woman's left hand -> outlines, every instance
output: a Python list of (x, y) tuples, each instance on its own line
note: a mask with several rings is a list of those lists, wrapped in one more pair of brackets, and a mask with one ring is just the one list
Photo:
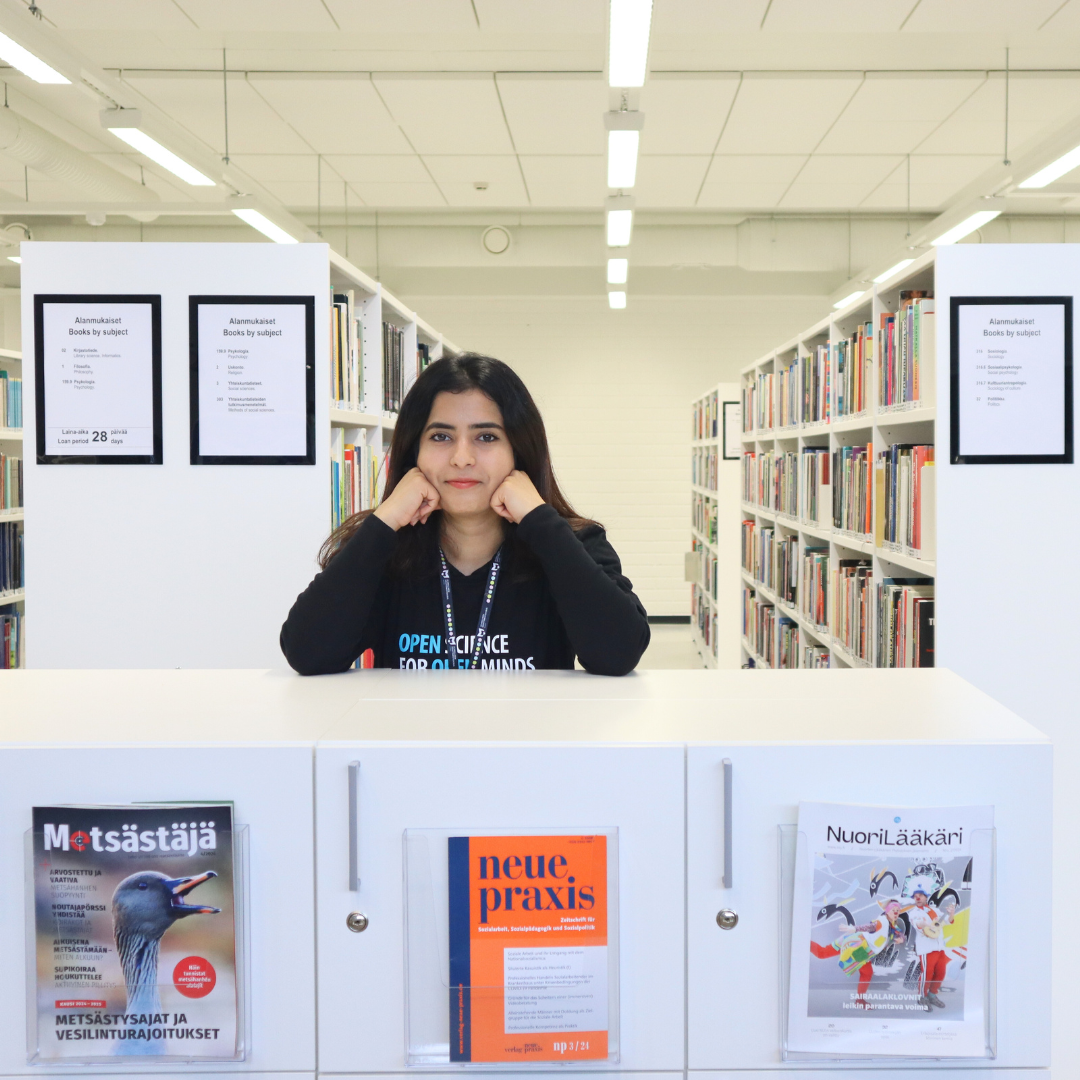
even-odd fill
[(492, 509), (503, 518), (517, 525), (530, 511), (545, 503), (527, 473), (515, 469), (506, 478), (494, 493), (490, 503)]

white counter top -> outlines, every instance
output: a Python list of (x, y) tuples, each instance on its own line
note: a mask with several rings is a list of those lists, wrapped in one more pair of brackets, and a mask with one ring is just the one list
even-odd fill
[(1047, 742), (1039, 731), (949, 670), (800, 671), (642, 671), (618, 680), (573, 672), (433, 672), (361, 671), (311, 678), (261, 670), (25, 670), (0, 672), (0, 745), (211, 745), (372, 741), (678, 743), (865, 742)]

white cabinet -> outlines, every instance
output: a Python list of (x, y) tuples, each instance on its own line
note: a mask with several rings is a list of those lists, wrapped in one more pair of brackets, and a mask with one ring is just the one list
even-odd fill
[[(319, 1070), (332, 1073), (397, 1072), (405, 1069), (403, 897), (403, 836), (406, 829), (540, 829), (554, 833), (616, 827), (619, 843), (621, 1060), (612, 1070), (682, 1071), (684, 1064), (684, 752), (681, 746), (374, 744), (323, 744), (316, 749), (318, 904)], [(349, 763), (359, 762), (357, 801), (359, 892), (350, 892)], [(361, 911), (370, 921), (365, 932), (351, 933), (345, 921), (351, 911)]]
[[(780, 929), (778, 825), (796, 823), (799, 800), (916, 806), (994, 804), (997, 835), (997, 885), (996, 970), (997, 1058), (983, 1062), (924, 1063), (922, 1067), (1033, 1068), (1050, 1064), (1050, 1000), (1046, 964), (1053, 951), (1050, 911), (1051, 851), (1051, 748), (1045, 743), (952, 744), (881, 744), (689, 746), (688, 755), (688, 1066), (690, 1070), (738, 1070), (787, 1068), (781, 1060)], [(732, 764), (732, 888), (724, 888), (724, 761)], [(735, 909), (740, 919), (733, 930), (720, 930), (715, 917), (721, 908)]]
[[(315, 1068), (314, 906), (311, 747), (102, 747), (0, 748), (0, 821), (0, 880), (5, 881), (3, 915), (0, 919), (0, 954), (5, 958), (8, 977), (0, 981), (0, 1075), (42, 1073), (26, 1063), (25, 928), (23, 890), (25, 861), (24, 834), (31, 826), (31, 808), (36, 805), (160, 802), (234, 802), (236, 823), (249, 826), (249, 1053), (245, 1062), (184, 1066), (185, 1071), (218, 1074), (288, 1072), (313, 1076)], [(123, 1060), (113, 1065), (48, 1067), (48, 1073), (131, 1073), (131, 1066)]]

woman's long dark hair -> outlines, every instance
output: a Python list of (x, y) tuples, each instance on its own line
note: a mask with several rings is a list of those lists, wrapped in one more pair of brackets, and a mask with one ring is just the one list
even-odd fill
[[(546, 431), (539, 409), (519, 376), (504, 362), (471, 352), (436, 361), (422, 372), (403, 400), (391, 441), (383, 501), (417, 463), (419, 444), (438, 393), (460, 393), (477, 388), (493, 401), (501, 411), (504, 429), (513, 451), (515, 468), (526, 473), (545, 502), (553, 507), (576, 530), (595, 523), (579, 516), (559, 489), (551, 463)], [(404, 527), (398, 532), (398, 542), (390, 566), (398, 572), (425, 568), (435, 571), (434, 547), (437, 540), (441, 513), (434, 513), (426, 526)], [(319, 565), (324, 567), (373, 511), (365, 509), (344, 520), (325, 541), (319, 553)]]

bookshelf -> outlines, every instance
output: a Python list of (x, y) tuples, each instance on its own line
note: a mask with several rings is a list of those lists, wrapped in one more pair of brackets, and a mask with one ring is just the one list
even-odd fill
[(331, 526), (335, 526), (352, 513), (376, 506), (385, 484), (386, 458), (396, 420), (396, 406), (419, 374), (422, 352), (427, 363), (460, 351), (371, 277), (331, 250), (330, 257), (332, 302), (345, 329), (336, 321), (331, 330), (330, 399), (331, 487)]
[[(743, 434), (740, 547), (742, 666), (767, 668), (921, 666), (931, 663), (935, 566), (935, 468), (931, 459), (937, 425), (934, 308), (935, 252), (931, 252), (742, 370)], [(888, 342), (879, 331), (890, 313), (897, 315), (888, 358), (883, 355)]]
[[(0, 372), (6, 372), (8, 379), (0, 377), (0, 559), (6, 555), (7, 545), (21, 541), (25, 512), (17, 495), (2, 496), (6, 476), (11, 474), (10, 464), (4, 472), (5, 459), (23, 459), (23, 428), (12, 423), (21, 417), (11, 414), (21, 406), (22, 353), (0, 348)], [(22, 667), (25, 647), (25, 589), (21, 579), (13, 583), (7, 581), (4, 567), (0, 565), (0, 670), (12, 667)], [(16, 633), (14, 647), (11, 641), (12, 630)], [(20, 381), (18, 386), (13, 385), (16, 379)], [(15, 583), (16, 588), (5, 587)]]

